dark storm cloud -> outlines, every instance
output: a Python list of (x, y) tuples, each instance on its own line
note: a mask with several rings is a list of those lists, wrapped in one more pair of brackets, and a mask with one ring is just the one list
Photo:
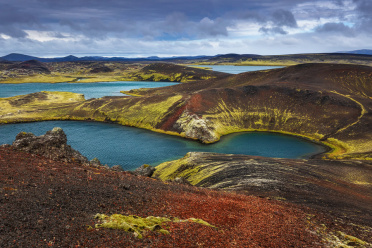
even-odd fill
[[(307, 1), (307, 3), (300, 5), (300, 9), (298, 7), (294, 13), (297, 18), (304, 19), (318, 19), (318, 20), (322, 18), (333, 18), (344, 19), (346, 15), (351, 14), (345, 9), (346, 5), (345, 3), (349, 0), (330, 0), (326, 1)], [(333, 4), (333, 5), (338, 7), (337, 11), (330, 5), (324, 4), (326, 3)], [(315, 3), (323, 3), (322, 5), (318, 5)]]
[(372, 30), (372, 1), (368, 0), (353, 0), (354, 2), (357, 6), (357, 10), (360, 18), (359, 17), (359, 21), (357, 27), (360, 31), (364, 31), (371, 32)]
[[(276, 27), (296, 27), (296, 22), (291, 12), (282, 10), (305, 0), (286, 0), (282, 1), (266, 0), (257, 1), (235, 0), (228, 1), (222, 0), (187, 0), (164, 0), (160, 1), (148, 0), (72, 0), (32, 0), (12, 0), (3, 10), (9, 15), (4, 15), (2, 24), (9, 28), (3, 28), (9, 35), (13, 29), (13, 36), (23, 37), (22, 27), (26, 30), (30, 22), (35, 22), (35, 16), (39, 17), (41, 23), (45, 26), (51, 26), (58, 31), (74, 32), (83, 34), (87, 36), (99, 38), (98, 36), (104, 38), (108, 35), (124, 36), (128, 37), (151, 36), (155, 38), (165, 33), (170, 32), (180, 35), (185, 34), (189, 37), (212, 37), (228, 35), (227, 30), (228, 25), (233, 25), (234, 20), (239, 18), (238, 15), (245, 12), (258, 13), (252, 18), (264, 23), (270, 20), (277, 23)], [(170, 24), (166, 18), (171, 15), (175, 22)], [(16, 27), (11, 23), (23, 24)], [(264, 16), (270, 15), (269, 19)]]
[(259, 30), (259, 32), (266, 34), (276, 34), (285, 35), (289, 33), (283, 29), (286, 27), (289, 28), (297, 28), (298, 26), (297, 22), (294, 16), (290, 11), (282, 9), (277, 9), (268, 16), (265, 18), (257, 18), (258, 23), (262, 24), (263, 25)]
[(259, 29), (259, 33), (260, 32), (267, 34), (278, 34), (285, 35), (289, 32), (286, 32), (283, 28), (279, 27), (275, 27), (271, 28), (262, 27)]
[[(213, 19), (217, 18), (229, 12), (235, 12), (243, 10), (250, 10), (254, 11), (261, 10), (266, 10), (271, 11), (277, 9), (287, 9), (296, 4), (308, 1), (306, 0), (284, 0), (280, 1), (270, 0), (253, 1), (239, 0), (232, 0), (228, 1), (224, 0), (163, 0), (159, 1), (153, 0), (120, 0), (67, 0), (63, 1), (57, 0), (35, 0), (34, 2), (39, 4), (49, 11), (56, 13), (60, 12), (60, 18), (63, 18), (63, 12), (70, 11), (78, 14), (78, 10), (84, 8), (85, 10), (90, 9), (101, 10), (102, 13), (106, 11), (116, 16), (119, 15), (123, 18), (127, 17), (132, 18), (142, 18), (145, 20), (151, 19), (168, 15), (170, 13), (179, 12), (183, 13), (189, 17), (194, 21), (196, 21), (206, 17)], [(13, 0), (19, 2), (23, 1), (27, 2), (26, 0)]]
[(316, 31), (322, 33), (340, 33), (346, 36), (353, 36), (355, 35), (355, 31), (354, 29), (349, 27), (342, 23), (325, 23), (325, 24), (317, 28)]
[(294, 28), (297, 27), (297, 23), (293, 15), (290, 11), (281, 9), (274, 11), (272, 15), (272, 19), (276, 26), (281, 27), (290, 27)]
[(37, 23), (37, 19), (31, 14), (21, 11), (13, 6), (6, 4), (0, 2), (0, 32), (11, 37), (19, 38), (24, 37), (27, 35), (23, 30), (24, 27), (30, 27)]

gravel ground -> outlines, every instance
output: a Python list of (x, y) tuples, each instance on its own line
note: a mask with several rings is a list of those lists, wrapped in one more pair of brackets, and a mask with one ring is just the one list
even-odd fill
[[(366, 237), (360, 230), (340, 223), (335, 223), (325, 215), (315, 213), (316, 217), (312, 217), (313, 211), (277, 201), (257, 197), (198, 188), (191, 186), (172, 183), (163, 183), (157, 180), (133, 175), (128, 172), (118, 172), (90, 167), (84, 167), (78, 164), (56, 162), (39, 156), (13, 150), (8, 148), (0, 148), (0, 247), (313, 247), (330, 246), (316, 233), (325, 232), (319, 229), (321, 223), (330, 228), (335, 227), (351, 235)], [(141, 240), (131, 233), (120, 230), (91, 228), (98, 222), (93, 218), (96, 213), (146, 216), (177, 217), (185, 220), (192, 217), (203, 219), (218, 228), (214, 228), (190, 222), (163, 224), (163, 228), (169, 231), (169, 235), (148, 231)]]

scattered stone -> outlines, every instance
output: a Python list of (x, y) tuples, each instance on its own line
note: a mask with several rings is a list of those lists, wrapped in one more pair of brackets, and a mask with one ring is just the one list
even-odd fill
[(97, 168), (101, 168), (110, 169), (110, 168), (107, 164), (103, 165), (98, 158), (93, 158), (90, 162), (89, 160), (89, 165)]
[(155, 171), (156, 169), (153, 167), (147, 164), (145, 164), (141, 166), (135, 170), (134, 169), (134, 174), (142, 176), (151, 177)]
[(114, 171), (118, 171), (119, 172), (124, 171), (122, 167), (120, 166), (122, 165), (115, 165), (111, 167), (111, 170)]
[(188, 180), (183, 177), (177, 177), (171, 181), (177, 183), (179, 184), (182, 184), (191, 185), (191, 184)]
[(130, 185), (128, 184), (121, 184), (120, 183), (119, 188), (121, 188), (125, 190), (129, 190), (130, 189)]
[(94, 167), (101, 167), (102, 165), (99, 159), (97, 158), (93, 158), (93, 159), (89, 161), (90, 165)]

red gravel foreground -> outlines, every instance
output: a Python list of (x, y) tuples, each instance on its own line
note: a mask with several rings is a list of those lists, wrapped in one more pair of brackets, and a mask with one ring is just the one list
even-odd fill
[[(127, 172), (116, 172), (77, 165), (55, 162), (36, 155), (0, 148), (0, 247), (317, 247), (322, 246), (319, 237), (310, 232), (304, 212), (286, 204), (256, 197), (215, 191), (177, 184), (166, 184), (153, 179), (135, 176)], [(162, 226), (171, 233), (168, 235), (152, 232), (145, 234), (143, 239), (138, 239), (132, 234), (119, 230), (87, 229), (95, 224), (93, 217), (96, 213), (112, 214), (117, 213), (126, 215), (178, 217), (184, 219), (193, 217), (202, 219), (219, 228), (216, 229), (195, 223), (169, 223)]]

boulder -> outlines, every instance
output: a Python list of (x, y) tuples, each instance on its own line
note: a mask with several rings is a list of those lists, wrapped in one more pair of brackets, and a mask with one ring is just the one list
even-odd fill
[(89, 161), (90, 165), (94, 167), (98, 167), (102, 166), (102, 165), (99, 159), (97, 158), (93, 158), (93, 159)]
[(111, 167), (112, 172), (113, 171), (115, 171), (119, 172), (124, 171), (122, 167), (120, 166), (122, 165), (115, 165)]
[(47, 131), (46, 134), (39, 136), (35, 136), (33, 133), (21, 132), (16, 136), (16, 138), (11, 147), (16, 150), (24, 151), (30, 153), (37, 154), (56, 161), (69, 162), (73, 162), (83, 164), (89, 164), (88, 159), (72, 148), (67, 143), (67, 137), (63, 130), (56, 126), (53, 130)]
[(145, 164), (141, 166), (132, 172), (134, 173), (134, 174), (142, 176), (151, 177), (155, 171), (156, 169), (153, 167), (147, 164)]
[(175, 179), (171, 180), (172, 182), (180, 184), (192, 185), (188, 180), (183, 177), (176, 177)]
[(107, 164), (103, 165), (98, 158), (93, 158), (93, 159), (89, 161), (89, 165), (97, 168), (101, 168), (110, 169), (108, 165)]
[(196, 139), (204, 143), (212, 143), (218, 141), (220, 137), (216, 133), (214, 127), (210, 125), (209, 121), (195, 114), (191, 113), (185, 110), (180, 117), (174, 125), (174, 128), (185, 135), (186, 138)]

